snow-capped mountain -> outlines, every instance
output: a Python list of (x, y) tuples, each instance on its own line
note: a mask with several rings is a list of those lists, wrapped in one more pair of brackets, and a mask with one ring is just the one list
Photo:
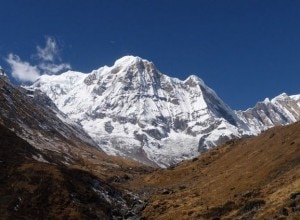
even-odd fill
[(267, 98), (262, 102), (258, 102), (254, 108), (250, 108), (245, 111), (237, 111), (237, 114), (240, 120), (247, 124), (252, 134), (256, 135), (265, 130), (274, 126), (291, 124), (300, 120), (300, 95), (289, 96), (284, 93), (272, 99), (271, 100)]
[(219, 98), (215, 92), (196, 76), (190, 76), (184, 81), (169, 77), (159, 72), (153, 63), (138, 57), (126, 56), (116, 61), (112, 67), (105, 66), (86, 74), (78, 72), (69, 71), (59, 75), (42, 75), (30, 88), (34, 90), (38, 89), (46, 93), (61, 111), (83, 126), (84, 130), (96, 141), (100, 148), (109, 154), (127, 157), (149, 164), (156, 164), (160, 166), (166, 166), (195, 156), (203, 151), (233, 138), (239, 138), (246, 135), (256, 134), (265, 129), (254, 126), (248, 126), (252, 113), (246, 119), (245, 112), (235, 112)]
[(56, 76), (43, 75), (31, 88), (43, 90), (50, 97), (60, 110), (79, 123), (99, 145), (108, 154), (118, 155), (132, 158), (147, 163), (163, 166), (195, 156), (198, 152), (235, 137), (240, 137), (241, 133), (237, 126), (240, 122), (233, 111), (220, 99), (213, 90), (206, 86), (202, 80), (195, 76), (191, 76), (184, 81), (169, 77), (160, 73), (152, 63), (139, 57), (127, 56), (116, 61), (112, 67), (103, 67), (88, 74), (70, 71)]

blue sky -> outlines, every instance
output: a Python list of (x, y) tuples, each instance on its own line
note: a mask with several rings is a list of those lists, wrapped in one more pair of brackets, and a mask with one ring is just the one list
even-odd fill
[(296, 0), (139, 0), (11, 0), (2, 0), (1, 4), (0, 23), (0, 64), (10, 74), (25, 68), (22, 75), (18, 75), (19, 80), (33, 79), (39, 74), (50, 72), (55, 75), (69, 68), (78, 71), (87, 72), (105, 65), (112, 65), (115, 60), (125, 55), (136, 55), (154, 62), (157, 67), (161, 72), (173, 77), (184, 79), (191, 74), (197, 75), (205, 81), (227, 103), (234, 109), (245, 109), (254, 105), (258, 101), (267, 97), (271, 98), (283, 92), (290, 94), (300, 94), (300, 1)]

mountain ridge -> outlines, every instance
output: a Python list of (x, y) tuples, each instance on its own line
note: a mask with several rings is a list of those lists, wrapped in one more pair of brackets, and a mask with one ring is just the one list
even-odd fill
[[(261, 115), (257, 120), (257, 111), (254, 109), (245, 113), (241, 111), (234, 111), (225, 103), (219, 97), (215, 92), (204, 83), (202, 79), (194, 75), (190, 76), (184, 81), (164, 75), (157, 69), (153, 63), (139, 57), (125, 56), (116, 61), (112, 67), (105, 66), (86, 74), (70, 71), (57, 76), (42, 76), (29, 88), (39, 89), (47, 94), (62, 112), (82, 125), (84, 129), (106, 153), (131, 158), (147, 164), (156, 165), (165, 167), (185, 159), (189, 159), (210, 148), (229, 140), (258, 134), (262, 131), (279, 123), (267, 125)], [(299, 101), (296, 96), (289, 102), (294, 102), (292, 110), (297, 111), (294, 117), (281, 122), (287, 124), (299, 120), (300, 114)], [(279, 107), (269, 104), (264, 108), (267, 114)], [(289, 104), (284, 107), (291, 107)]]
[(247, 124), (248, 124), (250, 129), (254, 135), (256, 135), (263, 131), (275, 126), (291, 124), (291, 123), (296, 122), (300, 120), (300, 102), (299, 95), (288, 96), (285, 92), (271, 99), (271, 100), (267, 98), (263, 101), (257, 103), (255, 107), (248, 109), (244, 111), (237, 111), (238, 117)]

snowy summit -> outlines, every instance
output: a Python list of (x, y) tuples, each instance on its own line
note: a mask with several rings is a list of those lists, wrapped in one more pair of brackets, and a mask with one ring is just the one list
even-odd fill
[(248, 125), (248, 115), (241, 112), (237, 113), (222, 101), (215, 92), (196, 76), (190, 76), (184, 81), (162, 74), (153, 63), (139, 57), (131, 56), (125, 56), (114, 63), (111, 67), (105, 66), (86, 74), (78, 72), (69, 71), (59, 75), (43, 75), (30, 87), (34, 89), (40, 89), (48, 95), (62, 112), (81, 124), (86, 132), (98, 143), (99, 147), (109, 154), (127, 157), (149, 164), (155, 164), (163, 167), (195, 156), (207, 149), (231, 139), (258, 133), (265, 129), (262, 125)]

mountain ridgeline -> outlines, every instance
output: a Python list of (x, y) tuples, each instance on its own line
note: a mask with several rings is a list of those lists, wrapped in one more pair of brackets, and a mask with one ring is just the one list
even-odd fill
[(162, 74), (153, 63), (141, 58), (132, 56), (126, 56), (116, 61), (112, 67), (105, 66), (86, 74), (78, 72), (69, 71), (59, 75), (43, 75), (31, 86), (26, 89), (40, 90), (48, 95), (55, 104), (59, 110), (78, 123), (82, 125), (83, 128), (102, 150), (111, 155), (117, 155), (129, 158), (151, 165), (168, 166), (182, 160), (192, 158), (208, 149), (232, 139), (255, 135), (273, 126), (288, 124), (300, 120), (300, 96), (289, 96), (283, 94), (273, 99), (258, 103), (254, 108), (243, 111), (234, 111), (218, 97), (219, 96), (199, 78), (193, 75), (183, 81)]

